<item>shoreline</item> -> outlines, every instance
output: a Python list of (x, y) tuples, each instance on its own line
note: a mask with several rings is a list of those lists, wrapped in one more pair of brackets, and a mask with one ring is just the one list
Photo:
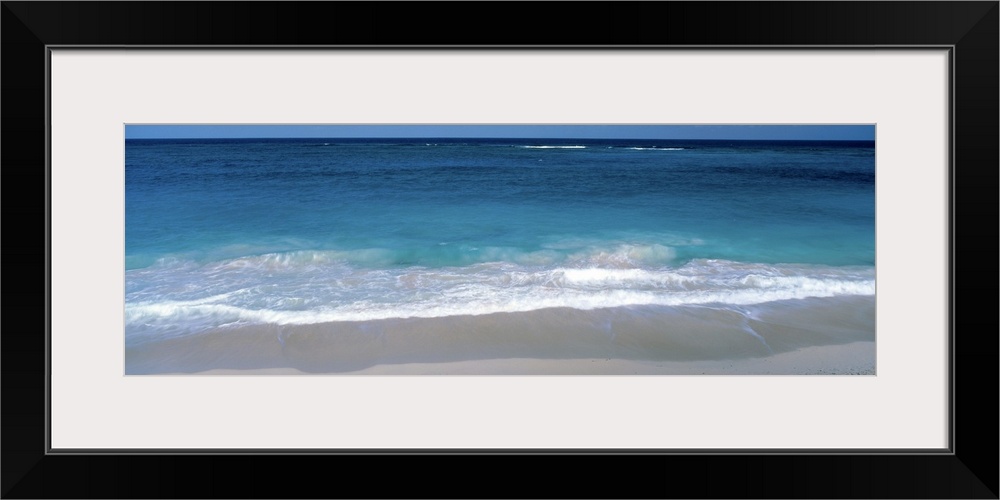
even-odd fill
[(587, 310), (555, 308), (527, 312), (297, 325), (246, 325), (125, 347), (125, 374), (330, 374), (353, 375), (454, 374), (458, 375), (631, 374), (801, 374), (814, 373), (875, 374), (875, 296), (842, 296), (781, 301), (736, 308), (642, 306)]

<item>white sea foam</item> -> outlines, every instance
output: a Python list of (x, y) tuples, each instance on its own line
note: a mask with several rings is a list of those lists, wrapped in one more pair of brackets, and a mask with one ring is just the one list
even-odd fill
[(558, 307), (572, 308), (584, 310), (639, 305), (657, 305), (672, 306), (714, 304), (747, 305), (783, 300), (842, 295), (872, 295), (874, 283), (832, 282), (825, 286), (802, 289), (791, 287), (768, 289), (699, 290), (665, 293), (655, 290), (608, 289), (591, 291), (568, 289), (559, 290), (543, 287), (530, 291), (514, 292), (497, 289), (488, 285), (468, 285), (448, 291), (433, 299), (406, 303), (380, 303), (364, 300), (337, 306), (328, 306), (307, 310), (252, 309), (224, 304), (184, 303), (171, 302), (134, 304), (126, 306), (126, 323), (152, 325), (158, 323), (191, 320), (208, 325), (219, 325), (239, 322), (285, 324), (309, 324), (342, 321), (359, 321), (410, 317), (429, 318), (462, 315), (477, 315), (506, 312), (521, 312)]
[(672, 147), (663, 148), (653, 147), (629, 147), (624, 149), (647, 151), (645, 150), (666, 151), (678, 151), (683, 150), (686, 148)]
[(519, 146), (527, 149), (585, 149), (588, 147), (581, 145), (540, 145), (536, 146), (532, 145), (528, 145), (524, 146)]
[[(124, 318), (131, 331), (156, 330), (185, 324), (188, 330), (246, 323), (297, 324), (417, 317), (425, 318), (527, 311), (557, 307), (591, 309), (646, 305), (676, 306), (718, 304), (730, 307), (782, 300), (843, 295), (874, 295), (875, 289), (874, 268), (760, 264), (698, 259), (681, 266), (608, 266), (580, 260), (573, 266), (528, 265), (509, 262), (489, 262), (460, 267), (432, 268), (361, 269), (343, 265), (301, 267), (287, 273), (268, 273), (266, 268), (245, 265), (205, 266), (205, 273), (170, 277), (187, 283), (128, 291)], [(262, 262), (278, 262), (285, 266), (285, 260), (267, 257)], [(301, 255), (299, 261), (312, 261)], [(202, 288), (190, 286), (195, 281)], [(228, 270), (218, 273), (219, 266)]]

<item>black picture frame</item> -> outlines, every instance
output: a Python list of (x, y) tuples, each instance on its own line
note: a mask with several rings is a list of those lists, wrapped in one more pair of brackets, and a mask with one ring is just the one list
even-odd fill
[[(992, 306), (997, 293), (998, 120), (999, 2), (677, 2), (553, 3), (548, 10), (535, 3), (128, 2), (3, 2), (0, 17), (2, 76), (2, 150), (5, 240), (1, 252), (11, 272), (3, 294), (2, 377), (2, 497), (7, 498), (169, 497), (291, 498), (308, 497), (532, 497), (891, 498), (998, 498), (997, 316)], [(351, 455), (232, 452), (54, 454), (47, 446), (49, 233), (47, 101), (48, 47), (274, 47), (385, 46), (511, 47), (766, 47), (809, 48), (950, 47), (952, 79), (951, 249), (951, 449), (946, 453), (713, 453), (657, 454), (559, 451), (399, 452), (360, 451)], [(386, 478), (375, 483), (360, 479), (373, 468)], [(570, 477), (557, 474), (553, 462), (575, 471)], [(331, 470), (330, 477), (315, 477), (307, 467)], [(558, 13), (572, 9), (572, 18)]]

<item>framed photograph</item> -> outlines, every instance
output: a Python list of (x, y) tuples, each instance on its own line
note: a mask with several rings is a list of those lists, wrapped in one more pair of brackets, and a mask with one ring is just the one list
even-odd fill
[[(580, 4), (579, 14), (636, 20), (613, 46), (580, 26), (554, 42), (519, 43), (496, 32), (402, 22), (435, 12), (472, 13), (473, 5), (262, 3), (111, 4), (6, 2), (3, 9), (7, 186), (47, 194), (31, 232), (44, 220), (44, 237), (8, 238), (8, 262), (32, 255), (20, 241), (39, 241), (37, 293), (8, 298), (8, 335), (4, 335), (4, 496), (301, 496), (280, 479), (308, 460), (347, 462), (369, 454), (405, 469), (414, 455), (457, 458), (472, 466), (481, 454), (521, 459), (585, 454), (600, 459), (580, 472), (595, 473), (630, 456), (654, 470), (701, 463), (669, 489), (659, 479), (599, 490), (542, 480), (554, 491), (606, 496), (816, 497), (915, 496), (997, 498), (996, 428), (996, 399), (997, 339), (995, 315), (956, 305), (995, 259), (996, 238), (969, 227), (996, 227), (998, 3)], [(442, 496), (454, 491), (387, 483), (349, 496)], [(654, 5), (673, 19), (717, 19), (710, 27), (681, 22), (669, 31), (651, 22)], [(274, 475), (238, 485), (247, 456)], [(189, 476), (227, 484), (224, 493), (181, 478)], [(791, 469), (785, 480), (746, 472)], [(525, 22), (516, 8), (492, 19)], [(513, 483), (490, 494), (523, 497)], [(715, 484), (719, 472), (747, 480)], [(50, 480), (78, 477), (84, 464), (88, 482)], [(528, 33), (549, 30), (534, 18)], [(169, 472), (148, 465), (169, 460)]]

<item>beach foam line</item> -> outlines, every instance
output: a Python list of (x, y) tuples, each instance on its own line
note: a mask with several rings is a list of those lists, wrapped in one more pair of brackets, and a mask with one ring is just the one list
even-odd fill
[[(524, 312), (555, 308), (589, 310), (636, 306), (710, 306), (731, 308), (777, 301), (840, 296), (872, 296), (876, 293), (874, 267), (840, 267), (696, 260), (681, 266), (636, 267), (604, 259), (575, 261), (579, 266), (522, 265), (509, 262), (495, 262), (444, 268), (409, 267), (368, 269), (333, 263), (306, 253), (290, 258), (284, 255), (230, 261), (198, 267), (147, 269), (126, 272), (125, 324), (127, 336), (160, 336), (230, 325), (261, 324), (300, 325), (344, 321), (366, 321), (397, 318), (426, 318)], [(642, 251), (658, 253), (655, 248)]]
[[(286, 310), (248, 307), (224, 303), (209, 303), (205, 300), (191, 301), (157, 301), (126, 304), (125, 317), (127, 324), (152, 326), (173, 324), (180, 322), (211, 326), (232, 323), (310, 324), (343, 321), (363, 321), (396, 318), (426, 318), (530, 311), (554, 308), (588, 310), (632, 306), (674, 306), (715, 304), (725, 306), (751, 305), (783, 300), (850, 295), (874, 295), (874, 282), (825, 281), (791, 278), (774, 281), (793, 285), (774, 289), (748, 288), (729, 290), (693, 290), (683, 291), (631, 290), (598, 288), (590, 290), (565, 288), (558, 285), (547, 287), (502, 288), (489, 285), (466, 284), (411, 303), (379, 303), (370, 298), (340, 305), (326, 305), (303, 310)], [(623, 278), (614, 272), (606, 274), (584, 272), (574, 278), (571, 270), (571, 279), (591, 284), (604, 284)]]

